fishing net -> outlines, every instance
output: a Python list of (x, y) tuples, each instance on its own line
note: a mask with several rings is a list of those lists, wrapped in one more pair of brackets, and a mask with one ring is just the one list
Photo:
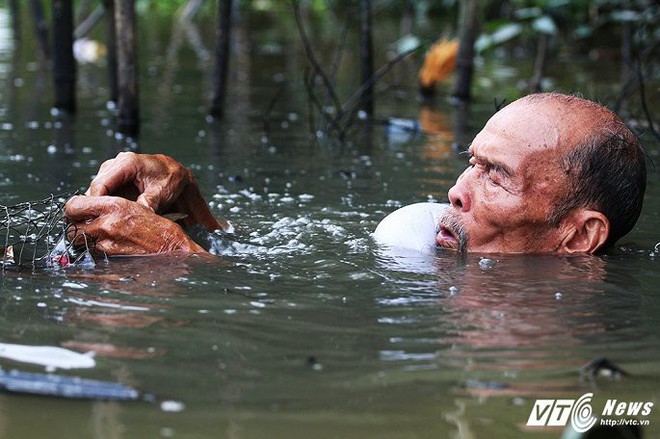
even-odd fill
[(8, 268), (40, 267), (59, 268), (75, 264), (86, 266), (93, 263), (89, 250), (88, 240), (86, 236), (76, 240), (84, 243), (82, 250), (73, 246), (67, 238), (71, 226), (64, 221), (64, 207), (67, 200), (76, 193), (53, 195), (41, 200), (23, 202), (10, 206), (0, 205), (0, 259), (3, 271)]

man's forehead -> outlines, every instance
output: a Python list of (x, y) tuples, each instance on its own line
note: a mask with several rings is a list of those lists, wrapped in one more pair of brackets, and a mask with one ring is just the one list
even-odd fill
[(542, 152), (554, 152), (559, 153), (558, 147), (572, 143), (569, 139), (571, 137), (570, 122), (563, 120), (562, 114), (547, 108), (538, 109), (529, 105), (514, 105), (513, 108), (506, 107), (494, 115), (477, 135), (471, 145), (469, 150), (471, 154), (476, 155), (506, 158), (506, 161), (520, 159), (529, 154), (536, 154)]

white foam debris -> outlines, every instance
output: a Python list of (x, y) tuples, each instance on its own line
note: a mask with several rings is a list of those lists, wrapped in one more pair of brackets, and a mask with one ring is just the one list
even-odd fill
[(171, 400), (161, 401), (160, 407), (163, 412), (169, 412), (176, 413), (181, 412), (185, 409), (185, 405), (183, 402)]
[(25, 345), (0, 343), (0, 357), (20, 362), (44, 366), (49, 370), (59, 369), (91, 368), (96, 365), (94, 358), (91, 354), (83, 354), (59, 347), (47, 346), (31, 346)]

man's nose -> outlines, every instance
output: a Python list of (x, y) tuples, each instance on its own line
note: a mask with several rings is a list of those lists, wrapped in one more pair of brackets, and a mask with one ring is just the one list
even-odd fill
[(454, 186), (449, 190), (448, 195), (449, 200), (452, 206), (463, 212), (467, 212), (470, 208), (471, 203), (471, 199), (467, 185), (464, 178), (459, 177)]

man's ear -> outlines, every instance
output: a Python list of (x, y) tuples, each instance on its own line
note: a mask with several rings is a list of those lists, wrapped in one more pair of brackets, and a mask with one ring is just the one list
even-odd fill
[(592, 254), (599, 250), (605, 243), (609, 235), (610, 225), (609, 221), (605, 215), (598, 211), (585, 208), (578, 208), (572, 212), (562, 221), (563, 239), (560, 246), (560, 252), (565, 253), (583, 253)]

